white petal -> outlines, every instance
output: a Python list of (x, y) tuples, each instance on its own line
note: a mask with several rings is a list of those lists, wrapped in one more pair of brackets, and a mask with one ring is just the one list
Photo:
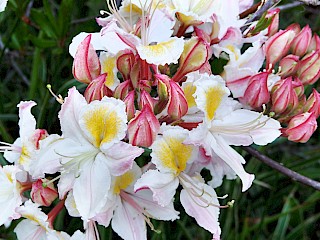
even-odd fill
[(98, 212), (105, 204), (107, 197), (108, 192), (110, 188), (111, 177), (107, 166), (105, 162), (105, 159), (102, 155), (102, 153), (99, 153), (94, 161), (89, 161), (83, 164), (79, 177), (75, 179), (73, 190), (74, 197), (76, 204), (78, 210), (84, 221), (89, 219), (95, 216)]
[(242, 189), (243, 192), (250, 188), (254, 179), (254, 175), (252, 174), (248, 174), (244, 169), (242, 165), (245, 161), (242, 156), (233, 149), (228, 145), (225, 142), (221, 137), (217, 136), (215, 136), (216, 142), (217, 143), (212, 146), (214, 152), (224, 161), (231, 167), (240, 178), (242, 181), (243, 186)]
[(4, 11), (6, 7), (8, 0), (0, 0), (0, 12)]
[(123, 174), (133, 167), (134, 159), (141, 155), (144, 151), (143, 149), (124, 142), (120, 142), (111, 146), (110, 148), (106, 149), (102, 149), (106, 158), (106, 163), (109, 167), (111, 174), (115, 176), (119, 176)]
[(69, 46), (69, 52), (72, 57), (74, 57), (77, 51), (78, 47), (83, 40), (90, 34), (91, 34), (91, 40), (90, 44), (92, 44), (94, 49), (97, 50), (106, 50), (103, 43), (101, 35), (98, 31), (98, 33), (88, 33), (82, 32), (80, 33), (72, 39), (72, 43)]
[(32, 136), (35, 130), (36, 126), (36, 121), (34, 117), (31, 113), (31, 108), (36, 105), (36, 103), (32, 101), (23, 101), (25, 102), (21, 102), (16, 106), (19, 107), (19, 117), (20, 137), (23, 138), (28, 138)]
[(180, 38), (174, 37), (173, 37), (168, 40), (164, 42), (161, 42), (155, 45), (144, 46), (142, 45), (137, 46), (136, 48), (141, 59), (146, 60), (149, 64), (162, 65), (173, 63), (177, 63), (179, 58), (182, 53), (184, 49), (184, 40)]
[(20, 240), (45, 240), (47, 239), (46, 234), (46, 230), (41, 227), (34, 222), (28, 219), (24, 219), (18, 224), (14, 230), (14, 231), (17, 235), (17, 238)]
[(129, 240), (145, 240), (147, 239), (146, 230), (146, 226), (145, 221), (143, 215), (134, 209), (131, 205), (124, 201), (120, 202), (114, 213), (114, 215), (112, 221), (112, 228), (118, 235), (124, 239)]
[(218, 220), (219, 214), (219, 203), (217, 199), (217, 196), (214, 190), (210, 187), (204, 184), (199, 185), (199, 187), (202, 187), (206, 193), (202, 197), (206, 198), (207, 201), (217, 206), (208, 205), (195, 196), (193, 196), (184, 189), (181, 191), (180, 198), (181, 203), (185, 210), (188, 215), (194, 217), (197, 222), (200, 226), (214, 234), (219, 235), (221, 231)]
[(175, 174), (165, 173), (161, 173), (156, 170), (150, 170), (145, 173), (142, 176), (136, 183), (135, 186), (135, 191), (140, 191), (138, 190), (149, 188), (153, 193), (153, 198), (159, 205), (164, 207), (171, 203), (175, 194), (177, 188), (179, 184), (179, 180), (173, 175)]
[(79, 143), (81, 143), (85, 144), (88, 142), (82, 133), (81, 129), (79, 125), (79, 115), (81, 110), (86, 106), (87, 106), (87, 103), (84, 97), (77, 91), (75, 87), (73, 87), (69, 89), (68, 96), (69, 97), (66, 97), (64, 102), (62, 105), (61, 110), (59, 113), (59, 117), (61, 126), (61, 130), (63, 134), (63, 137), (72, 139)]

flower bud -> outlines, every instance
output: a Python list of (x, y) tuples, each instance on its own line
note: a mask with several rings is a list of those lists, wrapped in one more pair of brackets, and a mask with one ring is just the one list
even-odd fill
[(295, 36), (294, 31), (290, 30), (281, 30), (275, 34), (270, 38), (269, 38), (265, 44), (266, 56), (266, 65), (268, 69), (270, 65), (274, 66), (276, 62), (277, 62), (285, 55), (286, 55), (290, 48), (290, 45), (294, 37)]
[(292, 82), (293, 86), (294, 89), (298, 97), (299, 101), (300, 101), (300, 100), (304, 95), (304, 88), (303, 84), (300, 80), (299, 78), (295, 77), (293, 77), (294, 81)]
[(301, 60), (299, 64), (299, 68), (297, 72), (297, 74), (299, 78), (304, 85), (310, 85), (314, 83), (319, 79), (320, 75), (320, 51), (318, 50), (307, 55)]
[(172, 80), (176, 82), (178, 82), (187, 74), (191, 72), (199, 70), (208, 60), (208, 59), (211, 55), (211, 50), (209, 45), (205, 40), (198, 37), (192, 37), (191, 39), (185, 42), (183, 54), (182, 52), (179, 62), (179, 67), (175, 75), (173, 76)]
[(127, 95), (129, 92), (129, 91), (133, 90), (130, 80), (127, 80), (123, 82), (118, 85), (114, 92), (114, 96), (115, 98), (123, 100)]
[(98, 77), (100, 75), (101, 67), (99, 59), (92, 45), (90, 44), (91, 40), (91, 34), (89, 34), (80, 44), (75, 55), (74, 59), (72, 73), (73, 71), (74, 78), (80, 82), (88, 84), (94, 79)]
[(288, 127), (282, 130), (283, 134), (283, 135), (288, 137), (288, 140), (296, 142), (304, 143), (308, 141), (317, 128), (317, 122), (314, 113), (312, 113), (307, 112), (295, 116), (291, 119), (288, 125)]
[(291, 112), (298, 104), (298, 97), (294, 89), (293, 84), (292, 77), (288, 77), (288, 78), (278, 81), (273, 87), (271, 93), (272, 108), (270, 109), (273, 111), (277, 114), (281, 114), (286, 112), (287, 114)]
[(320, 92), (319, 94), (314, 88), (312, 93), (307, 100), (305, 105), (304, 106), (304, 111), (307, 112), (314, 113), (315, 117), (318, 118), (320, 114)]
[(309, 46), (308, 51), (309, 52), (320, 50), (320, 37), (316, 34), (314, 34), (312, 38)]
[(154, 141), (155, 140), (160, 128), (160, 124), (157, 118), (156, 118), (149, 105), (145, 105), (142, 109), (142, 111), (137, 113), (135, 117), (130, 121), (128, 125), (128, 129), (129, 143), (130, 143), (135, 146), (149, 147)]
[(35, 149), (39, 149), (39, 141), (44, 139), (49, 136), (48, 132), (44, 129), (36, 129), (33, 135), (32, 134), (32, 138), (31, 141), (35, 144), (33, 145), (37, 148)]
[(108, 96), (110, 97), (114, 94), (112, 92), (105, 84), (107, 76), (107, 74), (101, 74), (101, 75), (92, 81), (87, 87), (84, 93), (84, 96), (87, 102), (89, 103), (95, 100), (101, 100), (104, 96)]
[(178, 120), (186, 114), (188, 110), (188, 104), (186, 98), (182, 89), (177, 83), (171, 80), (169, 82), (169, 96), (168, 109), (168, 114), (171, 118), (173, 120)]
[(270, 95), (267, 84), (268, 77), (269, 73), (267, 72), (261, 72), (251, 77), (247, 88), (245, 91), (244, 96), (240, 98), (241, 102), (246, 104), (255, 109), (259, 109), (262, 105), (268, 103), (270, 99)]
[(149, 105), (149, 106), (153, 112), (154, 107), (156, 103), (156, 100), (153, 98), (151, 96), (148, 92), (143, 89), (140, 94), (139, 108), (142, 109), (145, 105)]
[(269, 19), (272, 18), (270, 25), (268, 27), (268, 37), (270, 37), (277, 33), (279, 28), (279, 14), (280, 10), (279, 8), (275, 8), (275, 9), (268, 10), (266, 17), (267, 18)]
[(291, 46), (292, 53), (298, 56), (302, 56), (307, 52), (310, 42), (311, 42), (312, 34), (310, 27), (307, 25), (299, 32), (293, 40)]
[(32, 184), (31, 197), (34, 202), (39, 204), (43, 206), (50, 206), (53, 201), (58, 197), (58, 193), (52, 182), (46, 185), (48, 186), (43, 186), (45, 182), (44, 180), (38, 179), (37, 181)]
[(294, 74), (297, 70), (299, 65), (298, 66), (299, 61), (299, 57), (294, 55), (287, 55), (286, 57), (282, 58), (279, 64), (280, 70), (281, 68), (279, 75), (283, 77), (287, 77)]
[(298, 23), (294, 23), (290, 25), (286, 28), (286, 30), (290, 30), (294, 31), (295, 35), (299, 34), (299, 33), (301, 30), (300, 25)]
[(133, 90), (131, 91), (130, 91), (124, 99), (125, 100), (123, 100), (126, 105), (126, 107), (127, 119), (129, 120), (133, 118), (135, 114), (136, 109), (135, 108), (135, 91)]
[(128, 80), (130, 77), (130, 73), (133, 66), (135, 62), (135, 56), (131, 50), (123, 50), (119, 55), (117, 59), (117, 68), (122, 75), (124, 80)]
[(155, 77), (157, 81), (157, 86), (158, 100), (154, 108), (154, 113), (157, 114), (163, 111), (165, 108), (168, 102), (169, 98), (169, 82), (170, 78), (166, 75), (156, 74)]

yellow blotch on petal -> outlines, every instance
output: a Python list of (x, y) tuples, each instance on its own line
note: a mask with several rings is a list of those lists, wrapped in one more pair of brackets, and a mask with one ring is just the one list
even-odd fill
[(217, 87), (210, 87), (206, 92), (206, 97), (205, 95), (206, 100), (205, 111), (209, 120), (212, 120), (214, 117), (214, 115), (221, 102), (224, 95), (226, 94), (224, 90), (219, 86), (215, 86)]
[(233, 52), (235, 56), (235, 60), (238, 60), (240, 56), (239, 55), (238, 51), (236, 50), (235, 46), (231, 45), (227, 45), (226, 48), (232, 52), (232, 54)]
[(136, 13), (140, 15), (142, 14), (142, 10), (137, 6), (134, 4), (129, 4), (125, 6), (124, 5), (123, 10), (127, 13)]
[(22, 146), (21, 151), (21, 153), (18, 163), (21, 165), (25, 164), (30, 158), (30, 154), (26, 147), (27, 146)]
[(121, 120), (117, 114), (115, 110), (111, 110), (106, 106), (101, 106), (90, 110), (85, 113), (84, 117), (84, 121), (86, 128), (89, 132), (93, 139), (93, 145), (97, 147), (104, 143), (108, 143), (115, 139), (118, 133), (120, 128), (120, 124)]
[(192, 85), (194, 84), (189, 83), (187, 84), (183, 87), (183, 90), (188, 104), (188, 108), (190, 108), (196, 106), (195, 98), (193, 96), (194, 92), (195, 94), (196, 88), (196, 87)]
[(116, 177), (115, 184), (114, 183), (113, 193), (116, 194), (120, 194), (120, 191), (124, 189), (125, 189), (132, 184), (135, 178), (134, 179), (134, 174), (132, 172), (128, 172), (120, 176)]
[(171, 139), (166, 139), (166, 141), (163, 140), (160, 144), (160, 151), (156, 152), (157, 157), (159, 158), (163, 166), (172, 170), (178, 175), (181, 172), (185, 170), (187, 162), (190, 158), (193, 150), (192, 146), (186, 145), (181, 142), (184, 140), (173, 138), (169, 138)]
[(114, 85), (114, 81), (115, 77), (114, 71), (113, 71), (116, 66), (115, 57), (107, 57), (102, 63), (102, 71), (103, 73), (107, 73), (106, 82), (105, 80), (105, 85), (109, 88), (110, 88)]

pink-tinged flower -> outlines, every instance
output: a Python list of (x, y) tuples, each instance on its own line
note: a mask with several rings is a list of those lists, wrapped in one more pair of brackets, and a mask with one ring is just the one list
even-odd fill
[(122, 75), (124, 80), (126, 80), (130, 79), (130, 73), (135, 61), (135, 57), (134, 53), (130, 50), (124, 50), (124, 51), (118, 54), (117, 60), (116, 65), (117, 63), (117, 68)]
[(266, 18), (267, 17), (268, 19), (272, 18), (270, 25), (268, 27), (268, 37), (270, 37), (277, 33), (279, 28), (279, 16), (280, 10), (279, 8), (275, 8), (275, 9), (268, 10)]
[[(235, 172), (241, 178), (243, 185), (243, 192), (251, 186), (254, 176), (246, 172), (242, 166), (245, 162), (242, 156), (235, 151), (231, 146), (247, 146), (253, 143), (260, 145), (265, 145), (273, 141), (280, 136), (280, 123), (277, 121), (261, 114), (244, 109), (240, 109), (238, 102), (227, 97), (228, 94), (224, 91), (223, 84), (218, 82), (209, 84), (212, 81), (219, 81), (216, 78), (208, 79), (203, 78), (194, 83), (197, 88), (194, 95), (197, 107), (203, 111), (205, 115), (212, 116), (208, 118), (209, 122), (206, 119), (190, 132), (188, 139), (184, 143), (189, 144), (193, 144), (204, 148), (208, 156), (217, 156)], [(210, 90), (215, 88), (215, 92)], [(215, 104), (210, 104), (211, 101)]]
[(305, 112), (309, 112), (314, 114), (316, 118), (318, 118), (320, 114), (320, 94), (317, 90), (313, 89), (313, 91), (310, 96), (309, 96), (307, 101), (304, 106), (304, 110)]
[(62, 165), (61, 176), (58, 186), (60, 198), (63, 198), (66, 192), (72, 188), (76, 204), (83, 221), (89, 220), (97, 214), (106, 200), (109, 190), (112, 176), (119, 176), (131, 169), (134, 159), (142, 154), (144, 150), (121, 141), (125, 137), (127, 128), (127, 119), (124, 102), (117, 99), (105, 97), (100, 101), (94, 101), (88, 104), (84, 98), (75, 88), (71, 88), (62, 106), (59, 116), (63, 137), (59, 139), (53, 144), (48, 146), (47, 151), (53, 151), (53, 154), (39, 161), (48, 162), (55, 159), (59, 161)]
[(272, 106), (271, 111), (273, 111), (277, 114), (281, 114), (286, 112), (287, 114), (294, 110), (298, 105), (299, 103), (297, 94), (294, 88), (292, 76), (287, 78), (277, 82), (273, 87), (271, 92), (271, 96)]
[(188, 135), (188, 131), (179, 127), (166, 126), (164, 125), (160, 127), (162, 135), (158, 135), (157, 139), (151, 146), (152, 151), (151, 155), (152, 161), (158, 169), (154, 170), (152, 169), (145, 172), (135, 185), (135, 189), (138, 193), (147, 188), (153, 192), (153, 199), (160, 205), (164, 207), (171, 204), (177, 188), (180, 182), (183, 188), (180, 195), (180, 200), (188, 215), (193, 216), (199, 225), (212, 233), (220, 235), (220, 229), (218, 221), (219, 211), (220, 206), (214, 190), (204, 183), (203, 179), (199, 175), (191, 176), (188, 175), (188, 167), (197, 157), (199, 148), (192, 145), (187, 145), (183, 143)]
[(311, 43), (312, 33), (310, 27), (307, 25), (296, 35), (291, 44), (291, 49), (293, 54), (299, 56), (303, 56), (307, 51), (309, 47), (310, 41)]
[(276, 62), (278, 62), (283, 56), (287, 54), (290, 48), (292, 40), (294, 39), (295, 35), (294, 31), (290, 30), (281, 30), (275, 34), (270, 38), (269, 38), (265, 44), (266, 58), (266, 65), (268, 69), (270, 65), (274, 66)]
[(184, 76), (189, 73), (195, 71), (199, 70), (208, 60), (211, 55), (211, 52), (209, 44), (204, 40), (200, 38), (196, 37), (192, 37), (190, 40), (186, 41), (184, 45), (184, 49), (179, 60), (179, 67), (177, 71), (173, 77), (172, 80), (177, 82), (181, 81)]
[(317, 50), (307, 55), (301, 60), (299, 64), (299, 68), (297, 72), (297, 74), (299, 78), (304, 85), (310, 85), (314, 83), (319, 79), (320, 75), (320, 50)]
[(23, 171), (16, 166), (12, 166), (8, 165), (3, 167), (2, 168), (0, 164), (0, 181), (1, 185), (0, 198), (0, 206), (1, 210), (0, 219), (0, 226), (4, 224), (8, 221), (19, 218), (19, 214), (14, 210), (22, 204), (22, 198), (20, 193), (22, 186), (17, 179), (18, 175)]
[(140, 113), (139, 111), (134, 118), (129, 122), (128, 127), (129, 143), (130, 143), (135, 146), (139, 146), (148, 147), (153, 143), (159, 131), (160, 127), (160, 125), (158, 119), (156, 118), (149, 105), (144, 105)]
[(239, 0), (239, 12), (241, 13), (243, 12), (252, 6), (254, 1), (252, 0)]
[(50, 206), (53, 201), (58, 197), (58, 193), (52, 182), (51, 182), (48, 184), (46, 184), (46, 180), (44, 181), (40, 179), (37, 180), (37, 181), (32, 184), (32, 187), (30, 195), (31, 195), (32, 200), (42, 206)]
[(127, 117), (128, 121), (132, 119), (134, 116), (136, 111), (135, 106), (135, 92), (133, 89), (132, 92), (131, 90), (123, 100), (126, 105), (126, 109)]
[(262, 72), (255, 75), (250, 78), (248, 86), (245, 92), (244, 91), (244, 96), (240, 98), (240, 101), (246, 104), (255, 109), (260, 109), (263, 104), (267, 104), (269, 102), (270, 98), (270, 94), (268, 88), (268, 77), (269, 73), (267, 72)]
[(317, 128), (317, 124), (316, 117), (314, 113), (307, 112), (295, 116), (291, 119), (287, 127), (288, 128), (282, 129), (284, 136), (288, 137), (288, 140), (296, 142), (304, 143), (308, 141)]
[(90, 42), (91, 42), (91, 35), (88, 35), (80, 44), (75, 55), (73, 65), (72, 71), (75, 78), (79, 81), (83, 83), (89, 84), (92, 80), (96, 78), (100, 75), (101, 67), (99, 59), (93, 47)]
[(113, 94), (111, 90), (106, 85), (106, 78), (108, 78), (107, 74), (105, 73), (106, 74), (102, 74), (92, 81), (90, 83), (87, 87), (84, 93), (84, 96), (87, 102), (89, 103), (95, 100), (100, 100), (105, 96), (111, 97)]
[(16, 106), (19, 107), (19, 119), (20, 137), (12, 144), (1, 142), (4, 146), (0, 146), (0, 152), (4, 152), (4, 158), (8, 161), (17, 165), (21, 165), (24, 170), (29, 171), (30, 169), (30, 164), (34, 161), (36, 157), (35, 153), (39, 148), (39, 141), (47, 137), (47, 133), (46, 130), (36, 129), (36, 121), (34, 117), (31, 113), (31, 108), (37, 104), (32, 101), (22, 101)]
[(309, 52), (320, 50), (320, 37), (316, 34), (314, 34), (312, 38), (309, 46), (308, 51)]
[(279, 75), (280, 75), (284, 78), (290, 76), (290, 75), (294, 75), (298, 69), (299, 65), (299, 56), (293, 55), (288, 55), (281, 59), (281, 60), (279, 64), (280, 71)]
[(105, 207), (106, 211), (96, 218), (98, 223), (107, 227), (110, 221), (105, 221), (112, 218), (111, 226), (116, 233), (124, 239), (136, 239), (147, 240), (147, 232), (146, 223), (150, 226), (151, 230), (155, 230), (151, 222), (151, 218), (161, 220), (172, 221), (178, 219), (178, 213), (174, 209), (172, 200), (167, 206), (160, 206), (157, 202), (153, 200), (151, 190), (146, 189), (136, 192), (135, 193), (133, 187), (135, 183), (141, 176), (141, 169), (134, 163), (133, 168), (126, 173), (113, 179), (112, 185), (109, 198), (111, 199), (107, 202)]

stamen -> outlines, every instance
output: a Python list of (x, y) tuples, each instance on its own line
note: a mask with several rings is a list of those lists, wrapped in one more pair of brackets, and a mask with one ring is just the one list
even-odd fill
[(61, 175), (58, 176), (48, 181), (42, 183), (42, 185), (45, 189), (49, 184), (53, 183), (61, 178)]
[(51, 88), (51, 85), (49, 84), (47, 84), (47, 88), (52, 95), (54, 98), (55, 96), (56, 101), (57, 101), (61, 104), (65, 103), (64, 102), (64, 101), (61, 95), (59, 94), (57, 97), (56, 93), (55, 95)]

